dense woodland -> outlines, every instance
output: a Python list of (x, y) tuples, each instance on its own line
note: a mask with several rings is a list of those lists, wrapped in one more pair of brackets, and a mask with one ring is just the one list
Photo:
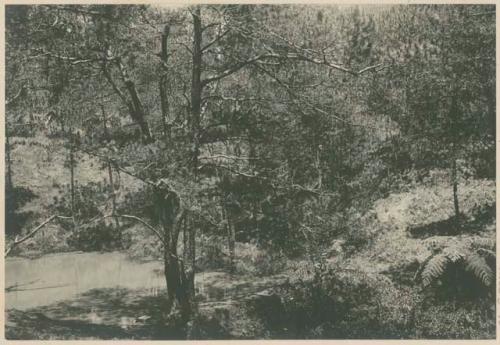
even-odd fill
[[(221, 338), (495, 338), (495, 5), (331, 6), (290, 5), (116, 6), (107, 5), (6, 6), (6, 257), (35, 256), (62, 252), (123, 251), (136, 260), (161, 261), (166, 289), (151, 307), (152, 318), (136, 333), (56, 333), (54, 324), (13, 311), (7, 313), (14, 325), (5, 329), (11, 338), (111, 337), (204, 339)], [(224, 272), (228, 285), (244, 278), (253, 283), (272, 278), (275, 283), (263, 290), (229, 298), (230, 302), (207, 309), (203, 273)]]

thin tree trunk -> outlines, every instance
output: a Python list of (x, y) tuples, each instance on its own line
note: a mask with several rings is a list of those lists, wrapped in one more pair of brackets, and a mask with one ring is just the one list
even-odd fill
[(229, 215), (227, 223), (228, 237), (228, 243), (230, 258), (230, 272), (234, 274), (235, 268), (235, 229), (233, 221), (231, 216)]
[[(110, 161), (108, 161), (107, 165), (109, 181), (110, 193), (112, 204), (112, 215), (115, 215), (116, 211), (116, 197), (114, 185), (114, 180), (113, 176), (112, 165)], [(108, 130), (106, 113), (103, 104), (100, 104), (101, 108), (103, 117), (103, 129), (106, 142), (110, 142), (111, 138)], [(120, 225), (118, 217), (114, 217), (115, 224), (119, 232), (119, 239), (121, 245), (122, 235)]]
[(72, 136), (72, 133), (70, 133), (71, 139), (70, 138), (69, 153), (69, 158), (70, 162), (69, 166), (70, 170), (70, 185), (71, 207), (71, 212), (74, 220), (75, 214), (75, 189), (74, 168), (75, 164), (74, 151)]
[(193, 170), (196, 176), (199, 152), (199, 140), (201, 108), (202, 86), (201, 82), (202, 60), (202, 52), (201, 48), (202, 40), (202, 30), (200, 9), (198, 6), (193, 12), (193, 33), (192, 66), (191, 104), (191, 135), (193, 147), (192, 158)]
[(233, 273), (235, 269), (235, 243), (234, 226), (231, 215), (230, 211), (227, 206), (228, 206), (228, 201), (226, 196), (226, 200), (221, 200), (221, 215), (223, 220), (225, 224), (225, 228), (227, 239), (227, 244), (229, 251), (230, 264), (229, 265), (230, 272)]
[(459, 207), (458, 190), (457, 166), (456, 159), (456, 158), (454, 158), (452, 164), (452, 173), (453, 195), (453, 200), (454, 204), (455, 218), (457, 229), (457, 231), (460, 226), (460, 211)]
[(7, 170), (7, 189), (8, 189), (12, 190), (13, 186), (12, 178), (13, 180), (12, 168), (11, 153), (10, 136), (6, 128), (6, 150)]
[(130, 102), (114, 81), (105, 61), (103, 63), (103, 71), (106, 78), (118, 95), (127, 106), (130, 115), (135, 123), (139, 125), (144, 143), (150, 143), (152, 140), (152, 136), (146, 119), (146, 115), (141, 101), (136, 88), (135, 83), (131, 80), (125, 67), (121, 62), (120, 59), (116, 59), (116, 63), (120, 72), (121, 76), (132, 102)]
[(147, 122), (145, 113), (144, 108), (140, 99), (134, 83), (130, 80), (126, 80), (125, 83), (127, 89), (131, 97), (134, 111), (133, 113), (133, 117), (137, 123), (140, 127), (144, 142), (148, 143), (152, 141), (151, 133)]
[(161, 39), (161, 48), (160, 57), (162, 61), (160, 68), (161, 72), (159, 83), (160, 103), (161, 103), (162, 119), (164, 136), (169, 139), (171, 134), (170, 131), (170, 125), (168, 121), (169, 117), (168, 85), (168, 69), (167, 65), (168, 61), (168, 39), (170, 30), (170, 26), (167, 24), (164, 28)]
[(163, 135), (168, 141), (171, 137), (171, 126), (168, 120), (169, 116), (169, 105), (167, 91), (167, 75), (161, 75), (159, 82), (159, 87), (160, 99), (162, 115)]

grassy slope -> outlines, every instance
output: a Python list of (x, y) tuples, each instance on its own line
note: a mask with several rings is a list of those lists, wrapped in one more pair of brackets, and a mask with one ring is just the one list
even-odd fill
[[(421, 263), (431, 254), (429, 240), (446, 240), (452, 236), (433, 236), (428, 239), (412, 238), (407, 229), (413, 226), (429, 224), (449, 219), (454, 215), (452, 187), (443, 180), (432, 183), (415, 185), (408, 192), (395, 193), (384, 199), (378, 200), (372, 209), (373, 221), (369, 226), (369, 231), (374, 232), (372, 242), (349, 262), (354, 268), (375, 273), (387, 270), (391, 265), (399, 263), (409, 263), (416, 260)], [(461, 211), (469, 221), (473, 216), (474, 209), (479, 206), (492, 206), (495, 202), (495, 181), (487, 180), (469, 180), (461, 182), (458, 189)], [(495, 239), (495, 223), (493, 222), (485, 227), (481, 235), (490, 238)], [(465, 234), (459, 236), (466, 237), (475, 236)]]
[[(11, 153), (13, 177), (14, 186), (28, 188), (37, 196), (22, 207), (20, 211), (32, 213), (23, 231), (28, 231), (51, 215), (50, 205), (54, 203), (54, 198), (61, 198), (67, 192), (70, 181), (70, 173), (64, 162), (68, 160), (68, 151), (63, 146), (63, 141), (59, 139), (49, 139), (42, 135), (29, 138), (12, 137), (11, 142), (13, 147)], [(76, 156), (78, 161), (75, 171), (75, 184), (82, 186), (92, 182), (108, 182), (108, 175), (107, 170), (102, 168), (102, 163), (97, 159), (86, 154), (80, 153)], [(26, 249), (33, 247), (33, 242), (39, 240), (42, 235), (49, 241), (55, 242), (61, 242), (63, 235), (55, 224), (48, 224), (43, 231), (22, 245)], [(119, 178), (121, 187), (117, 192), (118, 202), (126, 192), (124, 186), (129, 191), (140, 186), (140, 182), (127, 175), (121, 174)], [(63, 245), (59, 243), (58, 247), (62, 249)], [(109, 208), (109, 204), (102, 206)]]

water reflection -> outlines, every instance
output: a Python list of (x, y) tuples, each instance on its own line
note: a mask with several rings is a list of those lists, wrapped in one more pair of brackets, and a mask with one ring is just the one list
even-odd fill
[(129, 260), (125, 253), (115, 252), (111, 253), (66, 253), (47, 255), (36, 259), (16, 258), (6, 258), (5, 274), (6, 298), (6, 309), (16, 308), (21, 310), (41, 306), (68, 299), (92, 289), (99, 288), (109, 288), (120, 287), (132, 289), (142, 289), (146, 288), (145, 292), (155, 296), (164, 288), (165, 284), (162, 272), (162, 264), (158, 262), (139, 263)]

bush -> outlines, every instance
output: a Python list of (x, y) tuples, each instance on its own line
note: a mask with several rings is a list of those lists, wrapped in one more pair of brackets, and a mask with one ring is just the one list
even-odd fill
[(18, 234), (34, 213), (31, 212), (21, 212), (20, 209), (27, 203), (37, 197), (29, 188), (21, 187), (11, 187), (7, 186), (5, 190), (5, 210), (6, 214), (5, 223), (6, 235), (13, 235)]
[(288, 286), (283, 289), (283, 299), (285, 320), (282, 321), (281, 330), (276, 330), (282, 337), (291, 338), (399, 338), (401, 334), (400, 326), (386, 325), (388, 309), (382, 302), (381, 291), (392, 290), (392, 283), (382, 275), (367, 275), (363, 272), (345, 271), (334, 269), (316, 270), (313, 280), (297, 282)]
[(296, 281), (281, 289), (284, 310), (280, 319), (268, 324), (276, 336), (284, 338), (363, 339), (370, 338), (389, 339), (407, 338), (471, 339), (493, 338), (495, 334), (495, 318), (494, 301), (485, 299), (455, 303), (441, 299), (431, 298), (417, 286), (407, 286), (397, 285), (381, 274), (367, 273), (357, 270), (333, 268), (316, 269), (311, 279)]
[(112, 225), (108, 225), (101, 221), (102, 222), (96, 222), (92, 225), (80, 227), (74, 230), (68, 238), (68, 245), (78, 250), (87, 251), (101, 251), (122, 249), (123, 245), (123, 240), (119, 231)]
[[(50, 206), (54, 214), (58, 214), (69, 215), (74, 214), (76, 224), (71, 220), (59, 220), (58, 223), (66, 231), (71, 233), (68, 237), (67, 242), (69, 246), (75, 249), (85, 251), (122, 249), (128, 245), (129, 239), (123, 236), (121, 227), (117, 227), (115, 223), (111, 218), (103, 219), (98, 219), (101, 215), (100, 207), (106, 200), (108, 194), (106, 185), (101, 183), (90, 183), (87, 185), (78, 187), (78, 189), (75, 193), (74, 210), (72, 210), (70, 197), (55, 198), (54, 203)], [(69, 194), (68, 189), (64, 194)]]
[(259, 248), (256, 244), (250, 243), (241, 243), (237, 242), (235, 250), (235, 268), (236, 273), (244, 275), (246, 274), (259, 276), (263, 276), (276, 274), (282, 271), (286, 265), (286, 258), (282, 252), (275, 253), (271, 251), (269, 252)]
[(207, 235), (203, 234), (196, 238), (197, 255), (196, 258), (196, 269), (199, 271), (222, 269), (229, 266), (229, 255), (227, 250), (223, 244), (227, 241), (224, 239), (214, 235)]

